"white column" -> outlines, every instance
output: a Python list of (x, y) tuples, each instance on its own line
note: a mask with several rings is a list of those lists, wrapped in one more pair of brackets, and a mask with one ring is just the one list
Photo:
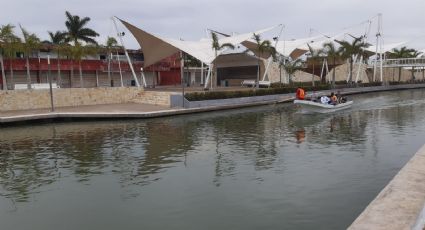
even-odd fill
[(121, 35), (118, 31), (118, 28), (115, 20), (113, 16), (112, 19), (114, 23), (117, 34), (120, 40), (120, 42), (123, 48), (129, 64), (131, 71), (133, 75), (134, 80), (135, 80), (137, 88), (138, 87), (140, 87), (140, 85), (135, 72), (130, 58), (126, 49), (124, 45), (124, 43)]

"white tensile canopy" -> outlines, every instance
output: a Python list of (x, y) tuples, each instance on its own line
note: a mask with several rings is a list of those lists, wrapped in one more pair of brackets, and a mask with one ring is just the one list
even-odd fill
[[(323, 35), (313, 36), (315, 37), (304, 38), (292, 40), (280, 40), (275, 44), (276, 51), (280, 54), (284, 56), (290, 56), (293, 60), (298, 58), (309, 51), (309, 45), (313, 49), (318, 49), (322, 48), (324, 44), (328, 42), (332, 42), (336, 39), (345, 34), (343, 33), (331, 37), (327, 37)], [(258, 56), (256, 49), (257, 45), (254, 40), (250, 39), (250, 40), (245, 41), (241, 44), (243, 45), (252, 51)], [(263, 58), (267, 58), (270, 54), (263, 54)]]
[(307, 49), (304, 49), (300, 48), (307, 45), (305, 44), (311, 43), (323, 37), (322, 35), (319, 36), (311, 37), (292, 40), (288, 40), (284, 41), (282, 40), (277, 43), (276, 47), (276, 51), (281, 54), (285, 56), (290, 56), (294, 59), (298, 58), (300, 56), (306, 52), (308, 51), (308, 46)]
[(384, 53), (390, 52), (394, 49), (403, 45), (407, 43), (405, 42), (400, 42), (396, 43), (384, 44), (382, 47), (382, 51), (379, 46), (378, 49), (378, 51), (376, 46), (377, 45), (371, 46), (364, 50), (370, 53), (375, 53), (376, 51)]
[[(173, 39), (169, 39), (154, 35), (143, 30), (127, 22), (120, 19), (120, 20), (125, 26), (135, 37), (141, 47), (144, 54), (144, 66), (146, 67), (155, 63), (180, 51), (182, 51), (194, 57), (209, 66), (215, 59), (215, 52), (212, 48), (211, 40), (207, 39), (203, 39), (199, 41), (184, 41)], [(235, 45), (239, 44), (244, 41), (249, 39), (253, 36), (252, 32), (234, 36), (221, 38), (219, 40), (219, 44), (229, 43)], [(271, 27), (269, 28), (254, 32), (256, 34), (261, 34), (276, 27)], [(224, 51), (223, 49), (216, 54), (218, 55)]]
[(425, 49), (421, 50), (419, 50), (419, 54), (418, 57), (424, 57), (425, 55)]

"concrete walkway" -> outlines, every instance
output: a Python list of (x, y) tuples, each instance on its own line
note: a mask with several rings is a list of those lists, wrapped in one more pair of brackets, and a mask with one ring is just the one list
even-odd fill
[[(278, 102), (268, 102), (248, 103), (250, 104), (232, 105), (214, 106), (203, 108), (194, 108), (190, 109), (176, 108), (171, 108), (146, 104), (131, 103), (121, 104), (99, 105), (72, 107), (65, 107), (56, 109), (54, 113), (46, 109), (42, 110), (27, 110), (2, 112), (0, 115), (0, 125), (5, 124), (11, 124), (23, 122), (42, 120), (70, 118), (83, 119), (93, 119), (134, 118), (150, 118), (170, 116), (196, 113), (213, 111), (248, 107), (271, 104), (274, 104)], [(288, 98), (288, 102), (293, 100), (293, 98)]]
[[(131, 113), (138, 112), (142, 113), (145, 112), (152, 112), (165, 110), (169, 109), (168, 107), (155, 105), (146, 104), (130, 103), (124, 104), (117, 104), (95, 105), (90, 105), (74, 107), (64, 107), (56, 108), (54, 112), (61, 113), (115, 113), (119, 112), (123, 113), (128, 112), (133, 112)], [(33, 110), (28, 110), (8, 111), (0, 113), (0, 118), (17, 116), (39, 114), (43, 114), (50, 113), (50, 109), (37, 109)]]

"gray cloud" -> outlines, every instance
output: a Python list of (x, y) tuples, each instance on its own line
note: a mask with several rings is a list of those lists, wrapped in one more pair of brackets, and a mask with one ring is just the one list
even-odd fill
[[(0, 16), (0, 24), (12, 23), (16, 25), (20, 23), (28, 30), (36, 33), (43, 39), (47, 39), (47, 31), (64, 30), (65, 10), (69, 10), (73, 14), (88, 16), (92, 19), (89, 25), (102, 35), (97, 41), (103, 44), (107, 37), (115, 34), (110, 17), (115, 15), (136, 25), (146, 30), (166, 37), (181, 38), (188, 40), (197, 40), (205, 35), (205, 28), (212, 28), (227, 32), (246, 32), (282, 23), (286, 25), (285, 37), (290, 38), (305, 37), (309, 35), (310, 28), (324, 32), (336, 32), (348, 26), (355, 25), (372, 17), (380, 11), (384, 16), (384, 35), (385, 42), (410, 41), (409, 45), (419, 49), (425, 48), (422, 42), (425, 38), (425, 29), (423, 25), (422, 15), (425, 4), (424, 0), (367, 0), (323, 0), (319, 1), (311, 0), (266, 0), (262, 1), (224, 0), (209, 1), (205, 0), (188, 0), (184, 1), (168, 0), (155, 1), (137, 0), (104, 1), (78, 0), (69, 1), (47, 0), (39, 1), (29, 0), (17, 0), (3, 4)], [(124, 38), (129, 48), (138, 48), (136, 41), (129, 35)], [(364, 33), (365, 26), (357, 28), (359, 33)], [(373, 40), (374, 32), (371, 33), (371, 40)]]

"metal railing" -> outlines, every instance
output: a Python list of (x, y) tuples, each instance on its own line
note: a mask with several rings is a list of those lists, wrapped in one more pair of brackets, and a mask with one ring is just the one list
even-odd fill
[[(409, 58), (389, 59), (385, 59), (382, 64), (383, 67), (425, 67), (425, 57), (422, 57), (418, 58)], [(368, 62), (368, 67), (371, 68), (374, 66), (374, 60), (372, 60)], [(377, 65), (379, 68), (380, 62), (378, 59)]]

